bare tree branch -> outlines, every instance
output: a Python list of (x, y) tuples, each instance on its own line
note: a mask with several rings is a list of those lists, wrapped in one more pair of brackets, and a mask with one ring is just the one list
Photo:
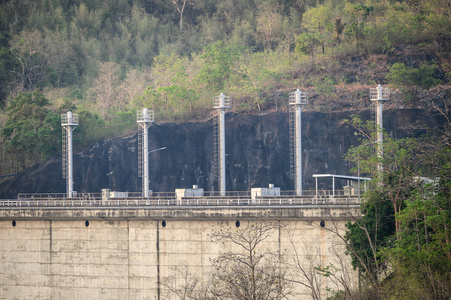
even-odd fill
[(248, 226), (235, 229), (230, 229), (214, 231), (209, 237), (215, 242), (231, 243), (237, 246), (242, 251), (234, 252), (230, 251), (222, 254), (211, 262), (215, 270), (213, 275), (211, 292), (216, 299), (241, 299), (250, 300), (283, 299), (290, 293), (290, 284), (285, 278), (286, 271), (280, 268), (279, 262), (281, 258), (280, 254), (267, 251), (259, 252), (259, 247), (261, 243), (271, 236), (279, 227), (271, 222), (249, 222)]

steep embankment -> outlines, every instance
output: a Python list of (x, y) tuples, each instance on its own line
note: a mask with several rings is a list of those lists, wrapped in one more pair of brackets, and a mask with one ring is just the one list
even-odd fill
[[(289, 178), (290, 166), (288, 113), (270, 113), (263, 116), (227, 114), (226, 121), (227, 190), (248, 190), (252, 187), (262, 187), (272, 183), (284, 190), (293, 190), (293, 181)], [(217, 182), (214, 176), (213, 133), (212, 120), (201, 123), (167, 124), (153, 125), (149, 131), (150, 149), (167, 148), (150, 154), (150, 189), (159, 192), (164, 191), (172, 192), (177, 188), (190, 188), (194, 183), (207, 190), (217, 190)], [(99, 192), (103, 188), (121, 191), (140, 191), (140, 181), (137, 165), (137, 133), (130, 136), (102, 141), (94, 144), (81, 153), (74, 155), (74, 189), (79, 192)], [(352, 113), (348, 112), (332, 113), (306, 112), (302, 116), (303, 128), (303, 172), (305, 189), (314, 189), (313, 173), (350, 174), (350, 170), (352, 166), (342, 158), (351, 145), (357, 145), (357, 139), (353, 128), (342, 123), (343, 119), (348, 118)], [(20, 192), (65, 192), (65, 181), (62, 177), (61, 158), (55, 157), (22, 171), (13, 179), (0, 184), (0, 198), (15, 197)], [(412, 127), (422, 114), (422, 110), (393, 110), (384, 112), (384, 124), (387, 131), (392, 137), (402, 137), (422, 133), (413, 130)], [(368, 111), (361, 114), (365, 120), (370, 116)], [(440, 119), (430, 118), (429, 122), (438, 123)]]

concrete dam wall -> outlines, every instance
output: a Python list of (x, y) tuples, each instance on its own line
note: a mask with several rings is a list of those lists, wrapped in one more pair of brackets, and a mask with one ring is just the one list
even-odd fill
[[(199, 280), (198, 288), (207, 283), (213, 271), (211, 260), (228, 251), (241, 251), (231, 242), (214, 242), (211, 238), (212, 232), (220, 230), (244, 230), (258, 221), (271, 222), (276, 225), (258, 251), (278, 253), (280, 268), (290, 268), (289, 279), (307, 282), (300, 269), (295, 267), (294, 263), (298, 257), (307, 273), (316, 274), (315, 267), (325, 267), (332, 263), (347, 274), (350, 284), (355, 287), (357, 283), (356, 273), (350, 269), (349, 257), (344, 255), (344, 247), (333, 231), (337, 229), (340, 233), (344, 233), (346, 221), (359, 214), (358, 205), (348, 206), (340, 205), (330, 206), (306, 205), (302, 207), (238, 207), (234, 208), (220, 207), (185, 207), (167, 208), (163, 207), (147, 208), (140, 207), (104, 208), (7, 208), (0, 210), (0, 299), (180, 299), (171, 294), (166, 283), (169, 277), (174, 276), (176, 284), (182, 286), (185, 279), (176, 269), (189, 270), (190, 277)], [(308, 289), (299, 284), (293, 284), (290, 299), (310, 299)], [(322, 291), (322, 300), (331, 295), (326, 292), (326, 287), (337, 288), (327, 277), (316, 275)]]
[[(261, 251), (275, 253), (275, 264), (288, 271), (286, 275), (293, 283), (289, 299), (310, 299), (308, 277), (313, 278), (323, 300), (332, 295), (326, 289), (338, 290), (333, 280), (318, 274), (317, 268), (324, 268), (332, 264), (339, 270), (337, 275), (348, 283), (350, 288), (357, 288), (358, 276), (352, 268), (344, 246), (337, 234), (344, 234), (346, 222), (359, 216), (359, 204), (313, 204), (277, 206), (239, 205), (233, 208), (225, 206), (123, 206), (0, 207), (0, 299), (177, 299), (166, 284), (168, 278), (174, 278), (178, 288), (183, 288), (184, 278), (178, 270), (188, 269), (190, 277), (199, 281), (197, 288), (207, 285), (215, 271), (211, 262), (223, 253), (241, 250), (230, 242), (219, 242), (212, 240), (212, 234), (220, 230), (235, 231), (243, 230), (260, 222), (271, 222), (276, 225), (261, 245)], [(243, 116), (231, 115), (227, 117), (227, 191), (248, 191), (253, 187), (265, 187), (272, 183), (284, 190), (293, 190), (293, 182), (289, 177), (290, 164), (287, 114), (275, 113), (262, 116)], [(152, 126), (149, 135), (151, 148), (167, 147), (165, 151), (151, 153), (150, 188), (158, 192), (172, 192), (177, 188), (186, 188), (196, 185), (208, 191), (216, 190), (217, 182), (213, 175), (212, 123), (168, 124)], [(75, 162), (74, 187), (79, 193), (95, 193), (104, 188), (119, 191), (140, 191), (137, 166), (137, 134), (126, 137), (98, 142), (74, 157)], [(352, 113), (325, 114), (312, 112), (303, 116), (303, 166), (305, 189), (314, 190), (313, 173), (324, 173), (349, 175), (350, 165), (344, 162), (343, 157), (349, 147), (358, 143), (354, 130), (341, 122)], [(0, 183), (0, 198), (15, 198), (18, 193), (65, 192), (65, 182), (61, 175), (61, 158), (52, 158), (19, 173), (14, 179)], [(389, 134), (394, 137), (421, 135), (420, 130), (412, 131), (412, 126), (422, 113), (417, 110), (387, 111), (385, 125)]]

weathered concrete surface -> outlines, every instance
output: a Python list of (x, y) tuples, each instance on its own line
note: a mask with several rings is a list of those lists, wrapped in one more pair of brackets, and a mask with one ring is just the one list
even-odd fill
[[(238, 250), (232, 243), (213, 243), (210, 234), (217, 230), (240, 230), (257, 221), (273, 222), (276, 226), (269, 238), (263, 242), (261, 249), (281, 254), (290, 263), (296, 258), (294, 248), (307, 271), (316, 273), (315, 267), (324, 267), (331, 263), (343, 270), (349, 271), (350, 281), (356, 283), (355, 273), (349, 270), (349, 258), (343, 257), (344, 249), (338, 238), (331, 230), (337, 226), (340, 232), (344, 232), (345, 219), (358, 212), (357, 207), (311, 207), (298, 208), (257, 208), (247, 209), (209, 208), (151, 209), (147, 208), (103, 209), (0, 209), (0, 299), (175, 299), (162, 284), (167, 277), (174, 275), (177, 269), (186, 266), (191, 276), (205, 283), (213, 271), (210, 260), (229, 250)], [(300, 285), (295, 285), (291, 299), (308, 299), (307, 290)], [(332, 287), (332, 283), (323, 278), (319, 280), (323, 291), (322, 298), (327, 298), (326, 287)], [(305, 281), (300, 270), (290, 267), (296, 279)], [(240, 221), (240, 227), (236, 228), (236, 221)], [(324, 228), (319, 224), (325, 220)]]
[(323, 219), (332, 217), (337, 220), (349, 220), (351, 216), (359, 216), (359, 205), (303, 205), (301, 206), (275, 206), (271, 207), (265, 206), (248, 208), (238, 207), (227, 207), (185, 206), (174, 208), (168, 208), (164, 206), (142, 207), (121, 207), (117, 208), (101, 207), (91, 207), (73, 208), (67, 207), (57, 208), (53, 207), (21, 208), (4, 208), (0, 209), (0, 220), (102, 220), (168, 220), (172, 219), (179, 220), (233, 220), (238, 219), (253, 220), (257, 219), (262, 220), (297, 220), (310, 221)]

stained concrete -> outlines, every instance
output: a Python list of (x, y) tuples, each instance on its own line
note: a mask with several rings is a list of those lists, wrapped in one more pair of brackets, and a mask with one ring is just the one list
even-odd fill
[[(187, 267), (191, 275), (202, 283), (207, 282), (213, 271), (210, 260), (229, 250), (240, 251), (233, 243), (214, 243), (209, 235), (216, 230), (240, 230), (258, 221), (272, 222), (276, 227), (262, 244), (260, 250), (279, 253), (289, 262), (294, 262), (296, 250), (304, 267), (311, 272), (316, 272), (315, 267), (324, 267), (331, 263), (339, 267), (342, 261), (349, 269), (349, 257), (344, 256), (344, 248), (335, 234), (329, 231), (337, 226), (343, 234), (345, 222), (358, 215), (358, 206), (255, 208), (162, 208), (155, 209), (143, 208), (101, 208), (85, 209), (64, 208), (0, 209), (0, 299), (167, 299), (174, 299), (163, 284), (165, 278), (174, 275), (176, 269)], [(290, 299), (309, 299), (308, 291), (300, 284), (294, 286)], [(328, 295), (325, 287), (332, 287), (332, 282), (322, 277), (321, 282), (324, 300)], [(304, 280), (299, 269), (288, 266), (297, 280)], [(355, 272), (349, 271), (353, 285), (357, 282)], [(240, 228), (236, 228), (236, 221), (240, 221)], [(326, 226), (320, 226), (322, 220)]]

